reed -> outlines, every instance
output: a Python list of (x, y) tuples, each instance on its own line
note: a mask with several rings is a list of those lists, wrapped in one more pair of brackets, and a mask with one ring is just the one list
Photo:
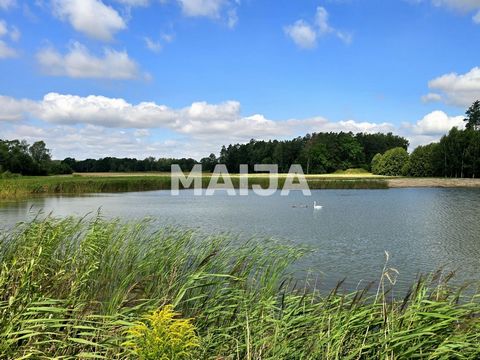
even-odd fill
[(471, 359), (480, 357), (480, 306), (477, 294), (463, 296), (460, 288), (450, 287), (433, 276), (420, 279), (403, 298), (392, 298), (390, 290), (393, 271), (386, 266), (381, 273), (377, 291), (342, 292), (337, 288), (325, 294), (307, 286), (295, 286), (288, 273), (290, 266), (309, 250), (271, 241), (239, 241), (233, 234), (206, 235), (191, 230), (172, 227), (159, 227), (149, 220), (130, 223), (93, 217), (89, 218), (44, 219), (22, 224), (0, 234), (0, 359), (76, 359), (80, 358), (113, 359), (405, 359), (415, 358), (436, 359)]
[[(166, 190), (171, 189), (171, 179), (169, 174), (153, 176), (62, 176), (40, 177), (20, 177), (12, 179), (0, 179), (0, 200), (16, 199), (45, 194), (70, 194), (128, 192), (133, 191)], [(355, 178), (351, 179), (330, 177), (326, 178), (309, 177), (307, 181), (311, 189), (383, 189), (388, 188), (388, 182), (383, 179)], [(267, 188), (269, 182), (267, 177), (253, 176), (249, 178), (249, 185), (257, 184)], [(207, 187), (210, 180), (210, 174), (204, 174), (202, 181), (203, 187)], [(239, 176), (231, 176), (233, 185), (238, 188), (239, 184)], [(282, 187), (285, 180), (285, 177), (279, 177), (279, 186)]]

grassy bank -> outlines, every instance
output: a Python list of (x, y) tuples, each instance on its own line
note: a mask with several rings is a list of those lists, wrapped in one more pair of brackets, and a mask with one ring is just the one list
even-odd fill
[[(76, 194), (110, 192), (144, 191), (149, 190), (170, 190), (171, 179), (169, 174), (163, 174), (140, 175), (136, 174), (122, 175), (114, 174), (110, 176), (105, 174), (98, 175), (76, 176), (25, 177), (21, 177), (13, 179), (0, 179), (0, 199), (12, 199), (26, 197), (39, 194)], [(387, 188), (387, 182), (383, 179), (357, 178), (336, 176), (324, 177), (309, 175), (307, 179), (310, 189), (356, 189)], [(249, 177), (249, 185), (256, 184), (267, 188), (269, 181), (265, 176), (259, 175)], [(210, 180), (210, 174), (204, 174), (203, 179), (203, 186), (207, 187)], [(239, 176), (232, 175), (231, 179), (234, 186), (239, 187)], [(279, 186), (282, 187), (286, 177), (281, 175), (279, 179)]]
[(449, 289), (444, 285), (430, 286), (427, 280), (420, 280), (405, 297), (392, 301), (386, 290), (391, 271), (385, 268), (380, 277), (380, 286), (373, 296), (360, 292), (343, 295), (334, 290), (327, 295), (292, 285), (285, 270), (304, 253), (300, 249), (265, 241), (236, 245), (235, 238), (224, 236), (203, 236), (187, 230), (172, 228), (157, 229), (147, 222), (126, 224), (95, 219), (87, 221), (70, 218), (62, 220), (49, 219), (23, 225), (1, 236), (0, 259), (0, 359), (46, 358), (164, 359), (411, 359), (479, 358), (480, 354), (480, 307), (477, 296), (461, 298), (459, 289)]

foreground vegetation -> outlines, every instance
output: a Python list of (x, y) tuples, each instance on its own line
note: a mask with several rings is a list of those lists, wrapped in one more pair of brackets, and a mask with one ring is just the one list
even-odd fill
[[(0, 179), (0, 200), (16, 199), (45, 194), (77, 194), (111, 192), (145, 191), (150, 190), (171, 190), (171, 179), (170, 174), (153, 174), (149, 176), (137, 173), (130, 176), (112, 176), (105, 174), (98, 176), (61, 176), (39, 177), (20, 177), (9, 179)], [(366, 175), (358, 175), (346, 176), (342, 174), (324, 177), (308, 176), (307, 181), (311, 189), (375, 189), (388, 187), (386, 181), (381, 177), (377, 178)], [(267, 188), (269, 179), (261, 175), (254, 175), (249, 178), (249, 184), (257, 184)], [(204, 174), (202, 183), (204, 187), (208, 186), (210, 179), (210, 174)], [(231, 179), (234, 186), (239, 187), (239, 176), (232, 175)], [(279, 178), (279, 186), (283, 186), (286, 177), (282, 174)]]
[(242, 243), (230, 236), (207, 236), (176, 228), (158, 228), (148, 222), (124, 224), (95, 218), (91, 220), (69, 218), (41, 220), (19, 226), (1, 236), (0, 263), (0, 358), (5, 359), (103, 359), (399, 359), (422, 358), (428, 359), (475, 358), (480, 357), (480, 306), (477, 295), (463, 298), (459, 289), (450, 289), (436, 278), (421, 279), (401, 298), (393, 299), (388, 290), (396, 271), (385, 267), (381, 273), (379, 285), (371, 291), (342, 294), (338, 288), (322, 295), (312, 286), (294, 285), (288, 275), (289, 266), (304, 254), (305, 250), (268, 241)]

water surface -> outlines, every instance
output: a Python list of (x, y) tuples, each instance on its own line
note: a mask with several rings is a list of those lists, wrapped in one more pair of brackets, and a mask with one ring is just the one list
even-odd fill
[[(7, 228), (18, 222), (33, 218), (40, 210), (58, 216), (77, 215), (82, 216), (89, 212), (95, 212), (100, 208), (104, 217), (119, 217), (127, 219), (138, 219), (152, 217), (164, 224), (175, 224), (198, 228), (206, 232), (227, 231), (243, 234), (244, 238), (253, 235), (273, 237), (316, 249), (315, 253), (303, 259), (298, 265), (297, 269), (310, 270), (317, 275), (320, 286), (327, 289), (346, 276), (346, 287), (352, 289), (369, 281), (379, 279), (385, 258), (385, 250), (391, 254), (390, 265), (400, 271), (399, 281), (404, 285), (415, 279), (418, 274), (433, 271), (441, 267), (458, 270), (457, 281), (480, 281), (480, 189), (391, 189), (387, 190), (324, 190), (312, 191), (312, 197), (305, 197), (299, 192), (293, 192), (287, 197), (280, 196), (260, 197), (255, 195), (230, 197), (219, 191), (213, 196), (194, 197), (193, 191), (185, 190), (178, 196), (171, 196), (169, 191), (142, 192), (68, 197), (41, 197), (23, 201), (0, 204), (0, 228)], [(323, 205), (323, 210), (314, 211), (312, 205), (314, 200)], [(299, 204), (309, 205), (309, 208), (291, 207)]]

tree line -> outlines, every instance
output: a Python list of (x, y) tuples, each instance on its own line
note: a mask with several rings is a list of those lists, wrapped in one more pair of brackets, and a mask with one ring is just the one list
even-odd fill
[(50, 151), (46, 146), (45, 142), (41, 141), (36, 142), (30, 145), (25, 141), (15, 140), (0, 140), (0, 174), (3, 178), (15, 175), (13, 174), (30, 175), (67, 174), (73, 172), (68, 166), (61, 161), (55, 161), (51, 159)]
[(218, 163), (226, 164), (229, 172), (238, 172), (241, 164), (249, 164), (249, 170), (253, 171), (254, 164), (279, 164), (279, 172), (287, 172), (292, 164), (301, 164), (308, 173), (326, 173), (356, 167), (362, 167), (368, 170), (372, 159), (375, 154), (396, 147), (408, 148), (408, 141), (404, 138), (388, 133), (367, 134), (339, 133), (331, 132), (327, 133), (315, 133), (289, 140), (258, 141), (252, 140), (245, 144), (238, 144), (223, 146), (218, 157), (214, 154), (197, 161), (191, 158), (159, 158), (149, 157), (144, 159), (107, 157), (98, 159), (77, 160), (69, 157), (61, 161), (52, 161), (50, 153), (43, 141), (37, 142), (31, 146), (24, 141), (15, 140), (11, 141), (0, 140), (0, 170), (26, 175), (66, 174), (74, 172), (145, 172), (152, 171), (169, 172), (172, 164), (177, 164), (185, 171), (190, 171), (193, 165), (200, 163), (204, 171), (211, 172)]
[(466, 125), (464, 130), (453, 128), (436, 143), (418, 147), (409, 155), (407, 151), (409, 144), (408, 140), (398, 135), (378, 133), (373, 134), (345, 132), (326, 132), (309, 134), (289, 140), (251, 141), (245, 144), (232, 144), (221, 148), (219, 156), (213, 154), (198, 161), (191, 158), (159, 158), (149, 157), (144, 159), (107, 157), (99, 159), (77, 160), (73, 158), (67, 158), (61, 161), (51, 160), (50, 151), (42, 140), (30, 145), (26, 141), (12, 140), (0, 140), (0, 174), (14, 173), (28, 175), (68, 174), (74, 172), (145, 172), (152, 171), (169, 172), (172, 164), (178, 164), (183, 171), (190, 171), (193, 165), (200, 163), (204, 171), (211, 172), (218, 163), (226, 164), (229, 173), (239, 172), (240, 164), (247, 164), (252, 172), (255, 164), (278, 164), (280, 172), (287, 172), (292, 164), (300, 164), (306, 173), (317, 174), (330, 173), (351, 168), (363, 168), (376, 174), (394, 176), (402, 175), (420, 177), (432, 176), (451, 177), (478, 177), (480, 173), (480, 101), (475, 101), (466, 112)]
[(374, 174), (394, 176), (400, 175), (418, 177), (425, 177), (476, 178), (480, 176), (480, 101), (476, 100), (469, 108), (466, 112), (465, 123), (465, 129), (463, 130), (454, 127), (437, 142), (422, 146), (418, 146), (410, 155), (402, 148), (391, 149), (383, 153), (378, 153), (372, 158), (371, 169)]
[(260, 141), (252, 140), (248, 143), (223, 146), (220, 152), (219, 162), (225, 164), (230, 172), (238, 172), (240, 164), (249, 164), (249, 170), (253, 171), (254, 164), (278, 164), (280, 172), (287, 172), (292, 164), (300, 164), (306, 173), (314, 173), (318, 174), (329, 173), (339, 170), (345, 170), (351, 168), (363, 168), (369, 171), (371, 162), (375, 154), (397, 147), (407, 149), (409, 144), (407, 139), (390, 133), (386, 134), (380, 133), (373, 134), (345, 132), (329, 132), (327, 133), (315, 133), (289, 140), (281, 141)]

